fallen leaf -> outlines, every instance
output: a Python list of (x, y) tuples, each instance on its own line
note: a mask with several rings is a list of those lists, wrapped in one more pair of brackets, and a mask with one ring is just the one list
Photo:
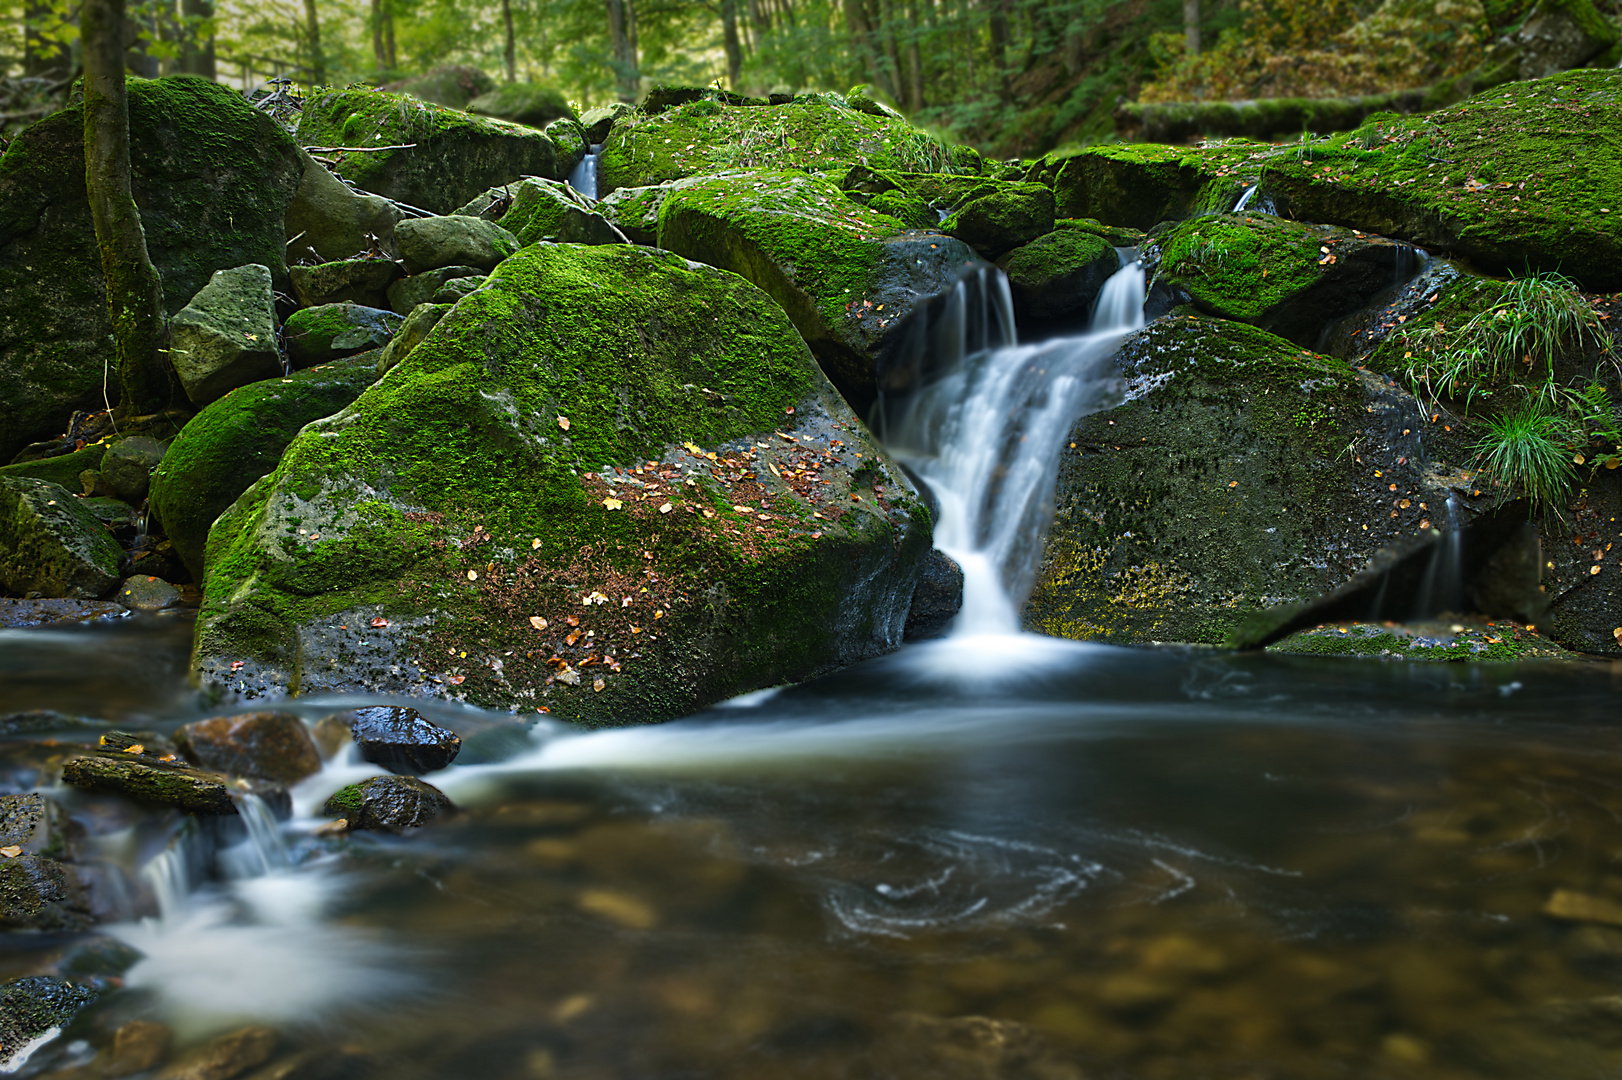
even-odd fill
[(1580, 453), (1574, 455), (1573, 460), (1574, 464), (1578, 465), (1582, 465), (1586, 463), (1586, 459), (1584, 455)]
[(737, 513), (747, 514), (752, 512), (752, 508), (748, 506), (735, 504), (733, 508)]
[(1600, 573), (1602, 568), (1601, 566), (1596, 564), (1590, 568), (1590, 575), (1596, 575)]
[(531, 545), (533, 549), (537, 549), (542, 545), (542, 541), (538, 538), (534, 538)]
[(374, 628), (384, 628), (390, 625), (387, 619), (382, 617), (374, 617), (370, 622), (370, 626)]
[(8, 845), (4, 847), (0, 847), (0, 854), (8, 858), (16, 858), (21, 854), (22, 850), (21, 846), (17, 845)]
[(467, 580), (472, 581), (477, 581), (477, 571), (469, 569), (466, 573)]
[(124, 752), (139, 755), (145, 751), (144, 744), (136, 743), (124, 748)]
[(538, 616), (530, 616), (529, 621), (533, 628), (539, 631), (544, 630), (549, 626), (548, 622), (545, 618)]
[(571, 422), (567, 417), (560, 415), (557, 418), (558, 425), (562, 430), (567, 431), (571, 429)]
[(596, 692), (601, 692), (605, 687), (605, 680), (601, 678), (596, 678), (593, 683), (593, 690)]
[(579, 620), (577, 616), (570, 614), (572, 615), (567, 616), (565, 622), (572, 627), (579, 627)]
[(623, 500), (616, 498), (608, 497), (603, 500), (603, 504), (606, 509), (611, 511), (620, 509), (623, 505)]
[(1228, 486), (1230, 489), (1235, 488), (1239, 485), (1237, 481), (1231, 481)]
[(671, 512), (673, 508), (672, 503), (666, 502), (659, 507), (659, 513), (663, 514), (667, 514)]
[(1398, 504), (1401, 509), (1406, 509), (1410, 507), (1411, 503), (1409, 499), (1401, 499)]
[(565, 637), (565, 643), (570, 646), (575, 645), (579, 639), (581, 635), (579, 631), (574, 631)]
[(570, 685), (578, 685), (580, 681), (580, 674), (574, 669), (566, 665), (562, 670), (557, 673), (556, 678), (560, 681)]
[(453, 685), (461, 685), (465, 680), (465, 676), (459, 674), (451, 676), (446, 680)]

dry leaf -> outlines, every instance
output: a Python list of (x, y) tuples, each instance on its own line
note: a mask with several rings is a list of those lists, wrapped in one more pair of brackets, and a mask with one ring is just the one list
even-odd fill
[(477, 571), (469, 569), (466, 573), (467, 580), (472, 581), (477, 581)]
[(123, 752), (139, 755), (144, 752), (145, 749), (144, 744), (135, 743), (125, 748)]
[(453, 685), (461, 685), (465, 680), (465, 676), (459, 674), (451, 676), (446, 680)]
[(534, 538), (531, 545), (533, 549), (537, 549), (542, 546), (542, 541), (538, 538)]
[(567, 431), (571, 429), (571, 422), (567, 417), (560, 415), (557, 418), (558, 425), (562, 430)]
[(620, 509), (623, 505), (623, 500), (616, 498), (608, 497), (603, 500), (603, 504), (606, 509), (611, 511)]
[(601, 692), (605, 687), (605, 680), (601, 678), (596, 678), (593, 683), (593, 690), (596, 692)]
[(560, 681), (568, 685), (578, 685), (580, 681), (580, 675), (576, 670), (569, 666), (565, 665), (565, 667), (557, 673), (556, 678)]
[(569, 615), (565, 620), (570, 627), (579, 627), (579, 620), (577, 616), (573, 615)]
[(667, 514), (671, 512), (673, 508), (672, 503), (666, 502), (659, 507), (659, 513), (663, 514)]
[(743, 514), (747, 514), (752, 512), (752, 508), (748, 506), (735, 504), (732, 508), (737, 512)]
[(370, 622), (370, 626), (374, 628), (384, 628), (390, 625), (387, 619), (382, 617), (374, 617)]
[(22, 848), (18, 845), (9, 845), (4, 847), (0, 847), (0, 854), (8, 858), (16, 858), (21, 854)]
[(545, 618), (538, 616), (531, 616), (529, 621), (533, 628), (539, 631), (547, 629), (548, 623)]

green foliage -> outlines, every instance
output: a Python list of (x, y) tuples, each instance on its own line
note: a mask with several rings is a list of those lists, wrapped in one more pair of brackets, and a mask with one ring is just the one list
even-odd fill
[(1475, 446), (1483, 467), (1503, 484), (1524, 490), (1535, 507), (1554, 508), (1563, 504), (1575, 477), (1569, 444), (1574, 440), (1573, 426), (1568, 418), (1555, 412), (1540, 398), (1527, 398), (1514, 412), (1485, 421), (1486, 434)]

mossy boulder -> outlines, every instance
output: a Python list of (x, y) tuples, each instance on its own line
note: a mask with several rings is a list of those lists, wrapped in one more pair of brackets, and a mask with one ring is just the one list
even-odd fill
[(559, 118), (577, 119), (562, 90), (552, 85), (533, 83), (508, 83), (483, 93), (467, 102), (466, 111), (543, 129)]
[(306, 427), (272, 473), (246, 492), (212, 527), (194, 661), (197, 677), (217, 693), (243, 697), (342, 688), (457, 699), (605, 725), (665, 720), (749, 689), (801, 678), (895, 647), (929, 535), (927, 510), (821, 374), (788, 320), (767, 295), (734, 275), (643, 247), (536, 245), (522, 249), (442, 319), (409, 356), (342, 413)]
[(1101, 237), (1080, 229), (1059, 228), (1006, 254), (998, 263), (1008, 277), (1017, 325), (1028, 330), (1040, 326), (1084, 326), (1094, 302), (1104, 283), (1121, 267), (1120, 257), (1114, 247)]
[(942, 220), (926, 201), (899, 189), (891, 189), (873, 196), (867, 204), (869, 210), (895, 218), (908, 228), (921, 229), (936, 229)]
[(319, 261), (347, 260), (371, 249), (374, 243), (387, 253), (395, 252), (394, 228), (400, 217), (400, 210), (385, 198), (352, 190), (300, 146), (298, 150), (303, 171), (294, 199), (288, 206), (284, 220), (289, 258), (312, 257)]
[(36, 479), (16, 476), (0, 478), (0, 585), (16, 594), (37, 593), (47, 598), (91, 599), (107, 594), (119, 583), (120, 548), (97, 517), (75, 495), (59, 485)]
[(1026, 627), (1058, 636), (1128, 643), (1155, 640), (1221, 644), (1239, 623), (1258, 610), (1313, 600), (1359, 573), (1378, 550), (1430, 536), (1452, 493), (1468, 506), (1472, 488), (1458, 462), (1470, 458), (1466, 440), (1431, 421), (1411, 396), (1381, 379), (1247, 325), (1193, 316), (1173, 316), (1156, 322), (1128, 340), (1117, 358), (1130, 380), (1126, 404), (1077, 421), (1061, 460), (1056, 517), (1025, 617)]
[(369, 307), (383, 307), (387, 302), (387, 290), (393, 282), (405, 274), (401, 263), (388, 259), (349, 259), (310, 266), (294, 266), (289, 270), (295, 296), (301, 307), (313, 307), (331, 303), (350, 302)]
[(901, 223), (855, 204), (830, 179), (789, 170), (712, 178), (673, 189), (663, 197), (659, 219), (659, 247), (737, 273), (762, 287), (783, 307), (832, 379), (858, 399), (873, 390), (876, 360), (915, 303), (949, 287), (966, 266), (979, 261), (966, 245), (945, 235), (904, 231)]
[(210, 280), (171, 321), (170, 357), (177, 378), (194, 407), (203, 407), (234, 388), (281, 374), (283, 364), (276, 336), (276, 314), (271, 271), (263, 265), (252, 264), (216, 272)]
[(73, 787), (116, 794), (140, 805), (175, 809), (184, 813), (210, 816), (238, 814), (231, 788), (221, 776), (181, 766), (136, 760), (142, 755), (99, 754), (71, 759), (63, 765), (62, 782)]
[(393, 338), (378, 354), (377, 371), (379, 377), (404, 359), (427, 335), (450, 308), (450, 304), (426, 302), (414, 306)]
[(389, 309), (402, 316), (408, 316), (420, 305), (431, 302), (433, 298), (448, 282), (459, 278), (484, 276), (484, 271), (476, 267), (466, 266), (449, 266), (399, 279), (388, 287), (387, 296)]
[[(7, 460), (24, 444), (61, 432), (74, 409), (102, 410), (105, 375), (108, 395), (116, 402), (119, 393), (103, 275), (84, 187), (84, 118), (76, 105), (37, 122), (12, 141), (0, 161), (0, 365), (0, 460)], [(300, 182), (301, 166), (293, 140), (266, 114), (254, 109), (229, 88), (191, 76), (129, 82), (132, 185), (150, 255), (162, 278), (167, 314), (177, 313), (219, 270), (254, 263), (266, 266), (283, 288), (286, 284), (284, 214)]]
[(591, 108), (580, 114), (579, 121), (583, 135), (590, 145), (601, 144), (606, 138), (614, 123), (622, 118), (635, 113), (635, 107), (625, 102), (613, 102), (607, 105)]
[(547, 124), (543, 130), (557, 149), (556, 172), (569, 177), (587, 155), (588, 145), (578, 122), (571, 118), (562, 118)]
[(351, 830), (372, 830), (396, 833), (425, 826), (455, 811), (455, 806), (444, 793), (432, 785), (415, 777), (405, 776), (374, 777), (341, 789), (328, 799), (322, 811), (325, 816), (345, 818)]
[(625, 239), (593, 205), (564, 183), (537, 178), (526, 178), (518, 184), (490, 190), (457, 211), (459, 215), (479, 216), (488, 213), (498, 198), (511, 198), (508, 206), (495, 223), (515, 237), (520, 246), (544, 240), (553, 242), (595, 244), (618, 243)]
[(448, 214), (487, 188), (533, 175), (562, 180), (567, 172), (559, 172), (557, 149), (543, 131), (493, 118), (473, 115), (405, 95), (362, 89), (349, 89), (314, 95), (305, 102), (296, 136), (303, 146), (410, 146), (404, 149), (344, 155), (337, 173), (367, 191), (438, 214)]
[(788, 104), (768, 107), (735, 107), (708, 98), (677, 106), (653, 116), (638, 112), (617, 120), (604, 140), (599, 169), (599, 193), (605, 195), (621, 187), (647, 186), (730, 169), (799, 169), (842, 174), (858, 162), (880, 169), (926, 172), (950, 170), (949, 151), (943, 142), (898, 118), (861, 114), (831, 95), (805, 95)]
[(1236, 140), (1216, 147), (1194, 148), (1144, 143), (1103, 145), (1048, 155), (1032, 167), (1026, 178), (1052, 186), (1059, 218), (1095, 218), (1108, 225), (1147, 230), (1164, 221), (1185, 219), (1200, 210), (1230, 210), (1246, 187), (1260, 173), (1263, 160), (1278, 152), (1275, 147)]
[(478, 68), (465, 65), (446, 65), (434, 69), (423, 75), (391, 83), (385, 88), (391, 92), (410, 95), (424, 101), (459, 109), (469, 106), (474, 101), (497, 90), (497, 85), (491, 77)]
[(469, 293), (484, 286), (488, 279), (484, 274), (478, 276), (462, 277), (451, 280), (435, 292), (430, 302), (435, 305), (454, 305)]
[(77, 450), (51, 457), (21, 462), (0, 467), (0, 477), (13, 476), (25, 476), (45, 480), (75, 490), (79, 487), (81, 472), (99, 470), (101, 461), (108, 448), (106, 443), (95, 443)]
[(115, 442), (103, 457), (100, 466), (100, 473), (119, 499), (129, 503), (139, 504), (147, 496), (151, 471), (162, 461), (167, 449), (164, 443), (146, 436), (132, 436)]
[(1594, 292), (1622, 289), (1622, 167), (1611, 147), (1622, 139), (1622, 70), (1578, 70), (1540, 80), (1503, 85), (1436, 113), (1412, 117), (1384, 117), (1358, 130), (1314, 143), (1309, 154), (1279, 154), (1267, 161), (1262, 184), (1282, 212), (1298, 219), (1340, 225), (1401, 239), (1435, 251), (1464, 255), (1488, 270), (1559, 270)]
[(1520, 624), (1473, 623), (1424, 625), (1354, 623), (1303, 630), (1268, 648), (1269, 652), (1317, 656), (1354, 657), (1382, 660), (1454, 663), (1467, 662), (1512, 662), (1526, 660), (1577, 660), (1576, 655)]
[(474, 216), (453, 213), (447, 216), (412, 219), (401, 223), (396, 233), (402, 261), (411, 275), (450, 266), (471, 266), (486, 272), (519, 248), (520, 244), (512, 234), (496, 223)]
[(1205, 215), (1184, 223), (1167, 237), (1162, 246), (1157, 282), (1181, 288), (1203, 313), (1256, 325), (1302, 345), (1316, 345), (1328, 323), (1368, 306), (1376, 295), (1391, 288), (1417, 264), (1411, 248), (1387, 239), (1329, 226), (1315, 226), (1258, 213)]
[(402, 318), (392, 311), (348, 303), (338, 303), (300, 310), (288, 319), (283, 329), (285, 343), (293, 366), (301, 369), (381, 347), (387, 344), (401, 324)]
[(0, 1066), (15, 1072), (18, 1055), (36, 1039), (54, 1029), (66, 1027), (77, 1012), (98, 997), (95, 989), (43, 975), (35, 975), (11, 980), (0, 985)]
[(377, 377), (375, 354), (362, 354), (238, 389), (206, 407), (185, 426), (152, 476), (149, 505), (157, 528), (169, 537), (178, 556), (196, 581), (203, 581), (205, 544), (210, 526), (254, 481), (272, 471), (299, 430), (310, 421), (332, 415), (351, 403)]
[(989, 259), (994, 259), (1051, 231), (1055, 225), (1054, 193), (1044, 185), (1032, 183), (1002, 185), (997, 190), (973, 200), (941, 223), (941, 229), (963, 241)]
[(658, 185), (620, 188), (598, 200), (594, 207), (633, 243), (651, 246), (657, 245), (659, 213), (665, 199), (672, 191), (721, 176), (743, 176), (747, 173), (721, 173), (714, 177), (691, 178)]

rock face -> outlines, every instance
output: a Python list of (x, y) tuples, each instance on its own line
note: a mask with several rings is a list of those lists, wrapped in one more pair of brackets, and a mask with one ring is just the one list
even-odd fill
[(1105, 239), (1079, 228), (1061, 227), (1006, 254), (998, 263), (1007, 276), (1018, 326), (1027, 332), (1036, 326), (1082, 327), (1102, 286), (1121, 265), (1117, 252)]
[(457, 214), (449, 216), (407, 220), (397, 228), (397, 238), (406, 270), (413, 275), (445, 267), (471, 266), (486, 273), (521, 246), (512, 234), (497, 224), (475, 217)]
[(600, 144), (605, 141), (614, 123), (623, 117), (634, 115), (635, 107), (625, 102), (613, 102), (607, 105), (596, 107), (587, 110), (580, 115), (579, 120), (583, 135), (590, 144)]
[(0, 477), (0, 585), (17, 594), (38, 593), (48, 598), (89, 599), (105, 595), (119, 583), (118, 569), (121, 550), (95, 515), (67, 490), (49, 482), (22, 477)]
[(604, 139), (599, 171), (599, 193), (605, 195), (621, 187), (647, 186), (730, 169), (794, 169), (842, 173), (855, 164), (900, 171), (949, 171), (950, 157), (947, 146), (898, 118), (857, 113), (834, 95), (806, 94), (787, 104), (767, 108), (731, 106), (710, 98), (694, 100), (652, 115), (630, 115), (618, 120)]
[(599, 244), (623, 242), (624, 237), (582, 197), (565, 184), (536, 178), (528, 178), (505, 189), (492, 189), (459, 210), (458, 214), (478, 216), (491, 206), (497, 197), (511, 196), (510, 207), (496, 222), (514, 237), (520, 246), (544, 240), (568, 243)]
[(1157, 281), (1180, 288), (1206, 314), (1261, 327), (1304, 346), (1315, 347), (1330, 322), (1361, 309), (1413, 269), (1416, 259), (1411, 249), (1381, 237), (1360, 235), (1347, 229), (1299, 223), (1260, 213), (1205, 215), (1183, 224), (1164, 241)]
[[(0, 460), (8, 460), (23, 444), (62, 432), (73, 409), (101, 410), (104, 364), (115, 361), (102, 272), (83, 185), (83, 115), (77, 105), (35, 123), (16, 138), (0, 159), (0, 334), (0, 399), (8, 404), (0, 420)], [(129, 83), (132, 183), (150, 255), (162, 278), (167, 312), (173, 316), (219, 270), (257, 262), (285, 283), (283, 216), (300, 181), (301, 167), (293, 141), (268, 115), (252, 108), (230, 89), (189, 75)], [(116, 372), (108, 393), (117, 399)]]
[(354, 710), (351, 716), (351, 731), (364, 759), (400, 775), (418, 775), (443, 769), (455, 759), (462, 743), (455, 733), (431, 723), (415, 710), (401, 707), (371, 707)]
[(257, 712), (246, 714), (212, 718), (187, 724), (178, 730), (175, 741), (189, 760), (208, 770), (291, 785), (321, 770), (321, 758), (308, 730), (297, 715), (277, 712)]
[[(207, 816), (228, 815), (239, 813), (223, 777), (178, 765), (151, 763), (137, 759), (151, 755), (108, 754), (70, 759), (63, 767), (62, 781), (70, 786), (116, 794), (142, 805), (173, 808), (185, 813)], [(257, 792), (286, 813), (286, 793), (260, 788)], [(255, 790), (244, 786), (243, 791)]]
[(205, 543), (210, 526), (256, 479), (270, 472), (301, 427), (313, 420), (332, 415), (354, 400), (377, 377), (375, 356), (362, 354), (245, 387), (211, 404), (186, 424), (153, 474), (149, 503), (153, 517), (196, 582), (203, 579)]
[(444, 793), (430, 784), (410, 776), (375, 777), (342, 789), (329, 798), (322, 811), (328, 816), (346, 818), (351, 829), (397, 832), (425, 826), (454, 811), (454, 805)]
[(962, 242), (939, 234), (905, 233), (898, 222), (853, 203), (831, 181), (795, 172), (772, 172), (704, 179), (667, 192), (659, 213), (659, 246), (695, 260), (733, 271), (760, 286), (786, 311), (826, 371), (859, 400), (873, 390), (875, 361), (889, 336), (917, 300), (949, 288), (964, 268), (978, 259)]
[(121, 500), (136, 505), (147, 496), (151, 472), (164, 458), (167, 448), (163, 443), (145, 436), (132, 436), (113, 445), (102, 458), (99, 471)]
[(35, 1039), (54, 1028), (64, 1027), (78, 1011), (96, 999), (97, 995), (93, 989), (46, 976), (28, 976), (0, 984), (0, 1069), (11, 1065), (23, 1049)]
[(904, 628), (904, 639), (908, 641), (924, 640), (945, 636), (962, 605), (963, 593), (963, 571), (955, 561), (938, 550), (932, 550), (924, 562), (918, 585), (913, 595)]
[(265, 266), (253, 264), (216, 272), (209, 281), (171, 321), (171, 356), (177, 376), (194, 406), (203, 407), (234, 388), (282, 374), (282, 362), (276, 343), (276, 322), (271, 273)]
[(304, 146), (412, 146), (408, 149), (346, 155), (338, 173), (367, 191), (438, 214), (448, 214), (484, 190), (531, 174), (561, 180), (556, 147), (544, 133), (521, 125), (473, 115), (401, 95), (361, 89), (328, 92), (305, 102), (296, 136)]
[(1046, 186), (1034, 183), (1006, 185), (972, 200), (941, 224), (941, 229), (969, 245), (989, 259), (994, 259), (1051, 231), (1055, 220), (1053, 192)]
[(418, 345), (422, 342), (437, 323), (450, 309), (452, 305), (444, 303), (422, 303), (414, 306), (394, 337), (379, 353), (376, 370), (380, 376), (399, 363)]
[(736, 276), (654, 250), (624, 246), (532, 245), (502, 263), (485, 288), (462, 300), (401, 363), (342, 414), (304, 429), (274, 472), (239, 499), (211, 530), (196, 662), (202, 681), (241, 696), (342, 687), (548, 707), (555, 715), (609, 724), (670, 718), (749, 689), (800, 677), (895, 647), (928, 537), (927, 511), (821, 375), (788, 321), (766, 295)]
[[(22, 854), (12, 857), (0, 856), (0, 930), (80, 931), (93, 925), (91, 906), (80, 881), (72, 868), (48, 857), (32, 854)], [(0, 1044), (0, 1052), (9, 1047)]]
[(395, 250), (393, 231), (400, 216), (399, 209), (383, 197), (355, 192), (300, 147), (298, 151), (303, 171), (294, 199), (287, 207), (285, 225), (289, 250), (295, 253), (313, 252), (318, 260), (347, 260), (369, 249), (372, 236), (387, 253)]
[(389, 342), (401, 323), (401, 317), (392, 311), (349, 303), (336, 303), (297, 311), (284, 324), (284, 340), (293, 366), (302, 369), (381, 347)]
[(331, 303), (348, 302), (370, 307), (385, 307), (388, 286), (405, 273), (400, 264), (389, 259), (349, 259), (310, 266), (295, 266), (290, 269), (292, 287), (301, 307), (313, 307)]
[(136, 575), (126, 578), (116, 594), (117, 601), (124, 606), (133, 610), (146, 611), (162, 611), (180, 606), (182, 602), (181, 593), (172, 585), (158, 577), (147, 575)]
[(562, 118), (574, 119), (574, 113), (563, 93), (554, 86), (531, 83), (509, 83), (482, 94), (469, 101), (466, 107), (468, 112), (494, 117), (542, 129), (555, 120)]
[(420, 304), (429, 303), (446, 283), (459, 278), (482, 275), (483, 271), (477, 268), (468, 266), (450, 266), (436, 269), (404, 278), (392, 284), (388, 290), (388, 305), (395, 313), (408, 317)]

